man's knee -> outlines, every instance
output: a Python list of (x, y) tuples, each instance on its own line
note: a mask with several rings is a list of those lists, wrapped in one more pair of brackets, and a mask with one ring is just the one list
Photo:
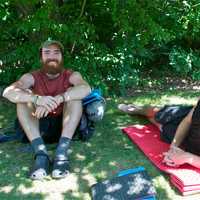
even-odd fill
[(156, 114), (157, 114), (160, 109), (161, 108), (155, 107), (149, 107), (151, 108), (147, 109), (146, 114), (147, 118), (151, 118), (154, 119)]
[(82, 115), (83, 110), (82, 106), (82, 102), (78, 100), (72, 100), (74, 101), (70, 101), (64, 104), (63, 113), (63, 123), (65, 123), (66, 121), (66, 123), (70, 122), (76, 124), (80, 119)]
[(82, 104), (81, 100), (73, 100), (71, 101), (70, 101), (66, 103), (64, 103), (64, 109), (63, 107), (64, 111), (72, 112), (77, 111), (82, 112)]

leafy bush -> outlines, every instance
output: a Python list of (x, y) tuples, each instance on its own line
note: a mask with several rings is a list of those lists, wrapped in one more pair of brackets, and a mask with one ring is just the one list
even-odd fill
[(173, 48), (169, 55), (170, 62), (169, 64), (173, 67), (175, 72), (177, 72), (177, 74), (187, 75), (192, 69), (192, 55), (193, 57), (192, 53), (189, 53), (184, 50), (180, 48)]
[(0, 78), (1, 82), (8, 84), (19, 78), (23, 73), (40, 68), (38, 48), (43, 41), (49, 38), (56, 39), (62, 42), (65, 47), (65, 66), (81, 72), (91, 85), (102, 88), (108, 94), (114, 93), (119, 94), (125, 93), (127, 88), (142, 83), (140, 74), (157, 70), (164, 66), (170, 69), (172, 73), (190, 77), (194, 79), (199, 79), (199, 50), (200, 41), (199, 37), (200, 29), (200, 5), (198, 0), (172, 1), (163, 1), (157, 0), (153, 1), (145, 0), (141, 1), (133, 0), (122, 0), (118, 1), (112, 0), (85, 0), (79, 1), (65, 0), (43, 1), (39, 0), (27, 1), (22, 0), (16, 1), (1, 0), (0, 5), (0, 25), (1, 29), (0, 42)]
[(200, 78), (199, 70), (200, 68), (200, 62), (199, 53), (195, 52), (193, 52), (190, 48), (190, 52), (188, 52), (183, 49), (174, 47), (170, 53), (169, 57), (170, 61), (170, 65), (172, 66), (174, 70), (173, 71), (180, 75), (188, 76), (188, 75), (192, 77), (195, 80), (199, 80)]

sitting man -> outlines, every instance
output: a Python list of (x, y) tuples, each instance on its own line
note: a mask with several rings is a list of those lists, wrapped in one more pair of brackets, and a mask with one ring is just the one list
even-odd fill
[(200, 99), (196, 106), (172, 106), (174, 105), (165, 106), (162, 108), (151, 106), (136, 106), (132, 104), (119, 104), (118, 107), (119, 110), (130, 115), (141, 115), (147, 118), (148, 120), (159, 128), (161, 133), (161, 138), (164, 142), (171, 143), (170, 147), (168, 152), (164, 153), (164, 157), (163, 161), (166, 165), (173, 166), (178, 166), (187, 163), (196, 167), (200, 169)]
[[(41, 45), (40, 52), (40, 58), (42, 66), (41, 69), (25, 74), (17, 81), (6, 88), (3, 93), (3, 96), (17, 105), (17, 116), (20, 123), (34, 150), (35, 156), (34, 164), (30, 173), (30, 179), (43, 179), (48, 173), (50, 162), (49, 156), (45, 144), (45, 138), (50, 142), (58, 141), (57, 147), (53, 164), (52, 177), (55, 178), (63, 178), (69, 173), (69, 166), (68, 151), (72, 137), (79, 123), (82, 113), (82, 99), (88, 95), (91, 91), (89, 84), (84, 80), (79, 72), (74, 72), (68, 69), (64, 69), (63, 64), (63, 53), (64, 49), (62, 44), (58, 41), (48, 40)], [(48, 130), (43, 131), (42, 128), (45, 128), (48, 122)]]

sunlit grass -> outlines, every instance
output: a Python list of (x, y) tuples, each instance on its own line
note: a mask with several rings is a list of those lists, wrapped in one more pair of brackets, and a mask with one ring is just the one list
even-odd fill
[[(89, 142), (85, 143), (76, 141), (72, 144), (70, 153), (71, 167), (71, 174), (66, 179), (60, 180), (53, 180), (50, 175), (43, 181), (32, 181), (27, 178), (33, 157), (32, 153), (26, 152), (20, 152), (19, 149), (26, 145), (15, 142), (1, 144), (0, 153), (0, 199), (30, 199), (43, 199), (47, 200), (51, 199), (84, 200), (90, 200), (90, 188), (92, 184), (115, 176), (121, 170), (132, 168), (140, 166), (144, 166), (152, 178), (153, 182), (158, 194), (156, 199), (165, 200), (181, 200), (183, 197), (171, 186), (166, 175), (153, 166), (150, 162), (126, 136), (122, 134), (120, 129), (125, 126), (132, 124), (144, 124), (148, 122), (144, 119), (139, 117), (132, 117), (120, 113), (117, 109), (117, 104), (122, 102), (131, 103), (135, 103), (140, 105), (149, 104), (157, 105), (172, 104), (192, 104), (196, 102), (199, 96), (197, 92), (189, 92), (168, 91), (161, 93), (151, 92), (127, 98), (110, 98), (107, 102), (107, 109), (103, 121), (97, 125), (95, 134)], [(15, 115), (15, 109), (13, 105), (4, 102), (0, 104), (0, 126), (5, 128), (8, 123), (14, 119)], [(55, 153), (55, 145), (49, 145), (47, 146), (51, 156)], [(200, 199), (200, 194), (194, 196), (186, 197), (187, 200), (194, 199)]]

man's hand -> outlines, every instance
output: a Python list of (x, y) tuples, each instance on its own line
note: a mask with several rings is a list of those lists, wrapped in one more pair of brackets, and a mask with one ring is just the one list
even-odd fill
[[(58, 95), (54, 97), (48, 96), (38, 97), (38, 99), (36, 103), (38, 106), (37, 105), (35, 113), (33, 113), (33, 116), (39, 119), (45, 117), (51, 112), (55, 109), (62, 103), (64, 102), (64, 97), (62, 95)], [(45, 104), (46, 102), (50, 104)]]
[(49, 112), (46, 108), (47, 107), (42, 106), (38, 106), (36, 109), (35, 113), (33, 113), (33, 116), (39, 119), (47, 116)]
[(163, 163), (164, 163), (169, 166), (177, 167), (182, 164), (187, 163), (187, 162), (189, 155), (189, 154), (178, 147), (174, 146), (171, 146), (168, 152), (165, 152), (164, 155)]
[(54, 98), (56, 97), (48, 96), (38, 96), (37, 100), (36, 100), (35, 104), (40, 107), (41, 106), (47, 108), (45, 109), (49, 111), (47, 112), (51, 112), (58, 107), (58, 104), (56, 99)]

